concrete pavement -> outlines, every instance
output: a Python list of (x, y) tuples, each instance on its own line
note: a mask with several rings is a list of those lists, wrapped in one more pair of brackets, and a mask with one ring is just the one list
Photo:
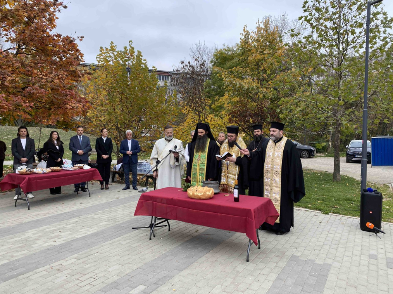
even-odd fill
[(150, 217), (134, 217), (133, 214), (140, 194), (134, 190), (121, 191), (122, 185), (116, 184), (110, 186), (110, 190), (100, 191), (99, 184), (90, 185), (92, 191), (90, 199), (85, 192), (78, 195), (72, 193), (72, 186), (63, 187), (63, 195), (51, 196), (47, 190), (35, 192), (35, 198), (31, 200), (31, 210), (27, 211), (26, 203), (19, 203), (14, 207), (13, 192), (0, 193), (0, 293), (41, 293), (242, 293), (393, 293), (393, 224), (383, 222), (383, 230), (387, 233), (380, 238), (360, 230), (358, 218), (335, 215), (324, 215), (319, 212), (301, 209), (295, 209), (295, 228), (288, 234), (280, 236), (260, 230), (261, 248), (251, 247), (250, 263), (245, 261), (248, 240), (245, 234), (224, 231), (175, 221), (171, 221), (171, 232), (164, 228), (156, 229), (156, 238), (148, 241), (148, 230), (132, 230), (132, 226), (143, 226), (149, 223)]

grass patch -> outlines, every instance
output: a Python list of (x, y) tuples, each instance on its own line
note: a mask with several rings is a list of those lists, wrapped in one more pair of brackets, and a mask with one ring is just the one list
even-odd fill
[[(320, 211), (325, 214), (333, 213), (350, 216), (359, 217), (360, 215), (360, 190), (361, 182), (355, 179), (341, 174), (341, 182), (332, 182), (332, 173), (309, 170), (304, 170), (304, 176), (306, 192), (306, 195), (300, 202), (295, 204), (295, 206)], [(384, 185), (368, 183), (367, 187), (371, 187), (381, 192), (382, 192), (383, 198), (382, 219), (386, 222), (393, 222), (393, 194), (388, 185)]]

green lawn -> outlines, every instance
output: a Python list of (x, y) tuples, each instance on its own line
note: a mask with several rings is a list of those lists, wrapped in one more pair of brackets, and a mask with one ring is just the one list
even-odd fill
[[(306, 196), (295, 206), (320, 211), (325, 214), (331, 213), (359, 217), (360, 215), (360, 181), (353, 178), (342, 175), (340, 182), (332, 182), (332, 173), (307, 170), (304, 170), (304, 175), (306, 191)], [(368, 183), (367, 187), (371, 187), (381, 192), (383, 196), (383, 221), (389, 222), (393, 222), (393, 193), (387, 185), (379, 185)]]
[[(58, 131), (61, 139), (65, 144), (64, 148), (65, 150), (64, 159), (71, 159), (71, 152), (69, 149), (69, 144), (70, 138), (76, 134), (76, 130), (72, 130), (67, 132), (66, 131), (54, 128), (42, 128), (41, 138), (39, 143), (39, 127), (28, 127), (29, 134), (31, 138), (35, 140), (35, 145), (36, 149), (43, 147), (43, 144), (48, 140), (50, 132), (54, 130)], [(13, 160), (11, 150), (11, 145), (12, 139), (17, 138), (17, 131), (18, 127), (12, 126), (0, 126), (0, 140), (5, 142), (7, 147), (6, 156), (5, 161)], [(88, 134), (84, 134), (90, 137), (91, 144), (93, 149), (94, 149), (96, 137)], [(92, 160), (96, 159), (96, 155), (92, 154), (91, 158)]]

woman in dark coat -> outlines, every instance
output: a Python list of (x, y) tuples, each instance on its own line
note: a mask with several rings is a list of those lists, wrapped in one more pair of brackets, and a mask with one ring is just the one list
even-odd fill
[(112, 153), (113, 147), (111, 138), (108, 137), (108, 132), (104, 127), (101, 131), (101, 137), (96, 139), (96, 143), (95, 147), (97, 154), (97, 159), (98, 169), (103, 181), (100, 181), (102, 191), (104, 188), (104, 181), (105, 183), (105, 189), (109, 189), (110, 170), (112, 159), (111, 155)]
[[(64, 151), (63, 144), (57, 131), (52, 131), (49, 138), (47, 142), (45, 142), (43, 147), (44, 151), (48, 154), (47, 167), (47, 168), (52, 167), (59, 167), (63, 165), (63, 159)], [(50, 188), (50, 192), (52, 195), (57, 194), (61, 194), (61, 185), (60, 187)]]

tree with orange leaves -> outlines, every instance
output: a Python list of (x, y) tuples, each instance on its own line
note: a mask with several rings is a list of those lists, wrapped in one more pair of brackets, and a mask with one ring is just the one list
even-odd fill
[(77, 91), (77, 86), (80, 82), (82, 77), (77, 68), (78, 64), (82, 61), (83, 55), (77, 46), (75, 38), (53, 32), (56, 27), (57, 14), (63, 9), (67, 8), (62, 2), (42, 0), (21, 0), (17, 1), (5, 0), (0, 0), (0, 115), (4, 122), (21, 124), (20, 123), (32, 122), (46, 125), (55, 124), (60, 127), (67, 127), (73, 118), (81, 115), (86, 111), (87, 105), (85, 98), (80, 96)]

